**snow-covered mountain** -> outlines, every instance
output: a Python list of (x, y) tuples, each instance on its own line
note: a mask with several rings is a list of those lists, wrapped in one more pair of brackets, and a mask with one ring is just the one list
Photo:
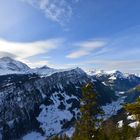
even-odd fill
[(123, 91), (127, 91), (132, 88), (136, 86), (140, 83), (140, 77), (135, 74), (123, 73), (117, 70), (112, 70), (114, 71), (92, 71), (88, 72), (88, 74), (96, 79), (97, 79), (103, 83), (104, 85), (109, 86), (112, 90), (120, 92)]
[(41, 67), (35, 68), (31, 68), (27, 65), (24, 63), (13, 59), (9, 57), (4, 57), (0, 58), (0, 73), (1, 77), (3, 75), (20, 74), (36, 74), (42, 76), (48, 76), (54, 73), (65, 71), (68, 71), (73, 69), (74, 68), (68, 69), (57, 69), (51, 68), (47, 66), (46, 65)]
[(43, 66), (43, 67), (31, 69), (30, 72), (31, 73), (35, 73), (39, 75), (49, 75), (53, 73), (60, 71), (59, 70), (52, 68), (51, 68), (47, 66)]
[(25, 73), (31, 69), (25, 64), (19, 61), (17, 61), (9, 57), (2, 57), (4, 58), (0, 58), (0, 75), (12, 74), (17, 73)]
[(35, 68), (33, 69), (28, 66), (25, 64), (19, 61), (13, 59), (9, 57), (4, 57), (0, 58), (0, 75), (15, 74), (31, 74), (35, 73), (33, 74), (44, 75), (49, 75), (55, 72), (60, 71), (60, 70), (55, 69), (47, 67), (48, 66), (44, 66), (39, 68)]
[[(0, 59), (0, 69), (1, 67), (0, 82), (0, 135), (4, 136), (9, 140), (20, 139), (22, 135), (32, 131), (36, 131), (38, 133), (32, 132), (31, 134), (35, 134), (40, 137), (44, 136), (45, 138), (57, 134), (67, 132), (73, 128), (73, 124), (80, 114), (79, 108), (80, 106), (81, 92), (81, 88), (88, 82), (93, 83), (95, 92), (99, 93), (97, 103), (102, 106), (105, 111), (109, 112), (111, 107), (115, 105), (117, 109), (114, 114), (121, 108), (120, 104), (124, 101), (122, 97), (125, 96), (118, 94), (116, 97), (116, 91), (123, 93), (129, 89), (134, 87), (140, 84), (140, 78), (134, 75), (126, 75), (118, 71), (107, 72), (101, 71), (95, 74), (88, 74), (80, 68), (66, 69), (61, 70), (50, 68), (46, 66), (39, 68), (31, 69), (25, 64), (7, 57)], [(6, 131), (2, 131), (5, 127)]]
[[(65, 132), (73, 126), (74, 121), (78, 118), (80, 114), (79, 109), (81, 96), (81, 89), (87, 82), (91, 82), (94, 84), (95, 92), (98, 92), (98, 104), (103, 105), (107, 103), (111, 103), (111, 102), (116, 100), (117, 98), (112, 90), (102, 84), (101, 82), (97, 81), (92, 77), (86, 74), (82, 69), (78, 68), (73, 69), (61, 70), (54, 72), (55, 70), (50, 74), (46, 76), (40, 76), (39, 70), (34, 73), (14, 74), (2, 75), (0, 77), (0, 107), (1, 105), (0, 112), (0, 133), (8, 139), (9, 136), (10, 140), (21, 137), (21, 136), (29, 131), (34, 130), (42, 134), (46, 137), (49, 137), (56, 134)], [(41, 68), (46, 71), (47, 69), (49, 70), (51, 69), (47, 67)], [(3, 128), (6, 128), (6, 131), (3, 131)]]
[[(89, 70), (89, 71), (87, 71), (87, 74), (89, 74), (89, 75), (94, 76), (94, 75), (100, 77), (100, 76), (106, 75), (106, 76), (111, 76), (114, 77), (114, 78), (112, 78), (114, 80), (115, 78), (126, 78), (130, 74), (127, 74), (127, 73), (123, 73), (117, 70), (105, 71), (104, 70)], [(110, 79), (111, 79), (111, 78)]]

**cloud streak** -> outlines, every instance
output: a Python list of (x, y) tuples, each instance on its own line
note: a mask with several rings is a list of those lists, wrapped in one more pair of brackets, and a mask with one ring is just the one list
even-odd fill
[(23, 59), (28, 59), (26, 58), (34, 56), (36, 55), (50, 52), (50, 51), (58, 48), (59, 47), (60, 47), (64, 40), (60, 38), (56, 38), (58, 39), (50, 39), (41, 41), (37, 41), (33, 42), (25, 43), (11, 42), (6, 40), (0, 39), (0, 55), (1, 57), (6, 56), (8, 56), (16, 58), (20, 60)]
[(65, 23), (63, 22), (68, 22), (72, 15), (73, 7), (72, 9), (72, 4), (80, 2), (77, 0), (72, 1), (62, 0), (21, 0), (26, 2), (28, 3), (34, 7), (40, 9), (45, 15), (45, 16), (53, 21), (60, 23), (61, 25)]
[(88, 41), (82, 42), (74, 44), (74, 46), (80, 48), (78, 50), (71, 53), (66, 56), (67, 58), (74, 59), (82, 57), (88, 55), (97, 50), (102, 48), (107, 44), (105, 43), (107, 42), (103, 41), (90, 40)]

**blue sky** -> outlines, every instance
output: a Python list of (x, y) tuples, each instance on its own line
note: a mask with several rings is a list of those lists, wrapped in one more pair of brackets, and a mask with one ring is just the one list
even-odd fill
[(140, 1), (138, 0), (75, 0), (4, 0), (0, 0), (0, 56), (10, 56), (22, 61), (33, 67), (44, 65), (57, 68), (80, 67), (86, 69), (92, 68), (109, 70), (116, 69), (128, 72), (140, 72)]

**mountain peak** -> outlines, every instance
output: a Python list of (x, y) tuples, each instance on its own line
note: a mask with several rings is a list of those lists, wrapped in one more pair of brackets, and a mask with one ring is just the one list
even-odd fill
[(111, 71), (106, 71), (106, 74), (112, 74), (119, 73), (123, 73), (118, 70), (109, 70)]
[(13, 59), (9, 57), (4, 57), (0, 58), (0, 75), (10, 74), (19, 73), (23, 73), (30, 70), (30, 68), (25, 64), (19, 61)]
[(1, 56), (0, 61), (13, 61), (15, 60), (10, 57), (2, 57)]
[(41, 67), (39, 68), (41, 69), (52, 69), (46, 65), (45, 65)]
[(78, 67), (75, 68), (66, 70), (67, 71), (72, 72), (73, 74), (73, 72), (77, 74), (81, 74), (79, 75), (84, 74), (86, 74), (84, 70)]

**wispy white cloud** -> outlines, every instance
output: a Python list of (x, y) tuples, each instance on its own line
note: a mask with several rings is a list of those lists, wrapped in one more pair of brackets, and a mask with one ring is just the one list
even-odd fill
[(48, 18), (61, 24), (63, 24), (65, 22), (69, 21), (70, 17), (71, 19), (73, 9), (72, 6), (73, 1), (75, 3), (79, 2), (79, 0), (70, 0), (72, 1), (64, 0), (21, 0), (27, 2), (33, 6), (43, 11), (47, 18)]
[(56, 49), (61, 46), (61, 45), (64, 41), (64, 39), (60, 38), (56, 39), (51, 39), (40, 41), (38, 41), (26, 43), (13, 42), (1, 39), (0, 40), (0, 55), (1, 57), (6, 56), (8, 56), (16, 58), (19, 60), (24, 59), (28, 59), (26, 58), (34, 56), (36, 55), (50, 52), (52, 50)]
[(98, 49), (99, 49), (103, 48), (106, 44), (106, 41), (98, 40), (100, 41), (94, 40), (91, 40), (87, 41), (74, 44), (74, 46), (79, 48), (79, 49), (71, 53), (66, 56), (68, 58), (75, 59), (76, 58), (80, 58), (80, 57), (88, 55)]
[(89, 54), (89, 51), (85, 50), (80, 50), (76, 51), (72, 53), (71, 53), (65, 57), (73, 59), (81, 57)]

